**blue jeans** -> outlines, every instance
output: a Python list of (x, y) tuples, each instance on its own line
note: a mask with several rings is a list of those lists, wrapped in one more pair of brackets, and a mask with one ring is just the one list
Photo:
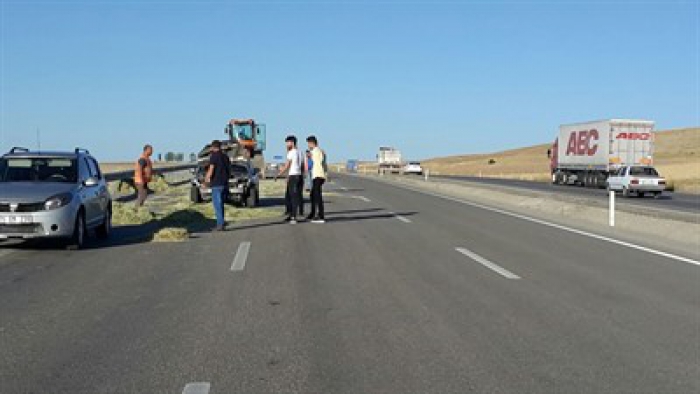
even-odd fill
[(224, 201), (224, 196), (226, 189), (224, 186), (217, 186), (211, 188), (212, 198), (213, 205), (216, 217), (217, 226), (223, 227), (225, 224)]

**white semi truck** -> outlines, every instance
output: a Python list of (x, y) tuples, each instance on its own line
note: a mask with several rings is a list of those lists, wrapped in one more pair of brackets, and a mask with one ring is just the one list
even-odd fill
[(402, 166), (402, 156), (400, 151), (394, 148), (390, 147), (380, 147), (379, 152), (377, 156), (378, 164), (378, 169), (379, 173), (400, 173)]
[(581, 123), (562, 125), (559, 130), (559, 136), (548, 153), (551, 163), (552, 182), (556, 184), (569, 185), (577, 185), (591, 187), (605, 187), (609, 175), (623, 166), (630, 166), (653, 167), (654, 133), (654, 121), (623, 119), (611, 119)]

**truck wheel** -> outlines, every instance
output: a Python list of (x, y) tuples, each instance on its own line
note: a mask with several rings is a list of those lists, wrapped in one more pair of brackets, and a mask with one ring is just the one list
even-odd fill
[(567, 174), (559, 172), (558, 175), (557, 184), (560, 185), (566, 185), (567, 181), (566, 175)]
[(84, 247), (87, 230), (83, 211), (80, 211), (77, 216), (74, 228), (73, 235), (69, 239), (66, 245), (66, 249), (71, 250), (78, 250)]
[(192, 186), (191, 189), (190, 194), (190, 198), (192, 203), (198, 204), (202, 202), (202, 198), (201, 194), (199, 190), (196, 186)]
[(257, 188), (252, 188), (249, 192), (246, 201), (246, 206), (249, 208), (253, 208), (257, 207), (258, 199), (258, 193)]

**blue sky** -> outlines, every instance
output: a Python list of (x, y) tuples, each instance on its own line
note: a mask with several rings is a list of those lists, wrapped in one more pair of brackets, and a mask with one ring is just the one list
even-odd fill
[(232, 117), (252, 117), (268, 125), (270, 155), (280, 153), (286, 133), (316, 134), (332, 159), (373, 158), (379, 145), (396, 146), (415, 159), (452, 154), (486, 152), (550, 141), (561, 123), (617, 117), (654, 119), (660, 129), (700, 125), (698, 65), (699, 6), (697, 2), (473, 1), (427, 2), (304, 2), (50, 1), (1, 1), (2, 59), (0, 149), (16, 145), (36, 146), (36, 129), (41, 130), (43, 148), (88, 147), (103, 160), (131, 160), (145, 142), (153, 143), (158, 151), (194, 152), (210, 139), (222, 137), (224, 124)]

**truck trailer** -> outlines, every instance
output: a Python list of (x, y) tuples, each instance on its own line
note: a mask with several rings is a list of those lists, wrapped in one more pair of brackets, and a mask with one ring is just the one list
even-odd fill
[(599, 188), (605, 187), (607, 179), (612, 172), (624, 166), (653, 166), (654, 133), (654, 122), (645, 120), (617, 119), (612, 119), (581, 123), (560, 125), (559, 134), (548, 154), (550, 161), (552, 183), (564, 185), (576, 185)]
[(380, 147), (379, 152), (377, 156), (378, 164), (378, 171), (380, 174), (388, 172), (391, 173), (400, 173), (402, 165), (402, 156), (400, 151), (394, 148), (390, 147)]

